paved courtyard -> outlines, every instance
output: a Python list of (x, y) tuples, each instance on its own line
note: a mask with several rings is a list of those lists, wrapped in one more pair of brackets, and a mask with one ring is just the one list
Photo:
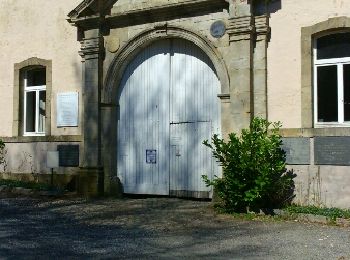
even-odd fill
[(210, 202), (185, 200), (169, 198), (125, 199), (107, 199), (95, 200), (73, 199), (64, 200), (41, 198), (8, 197), (0, 194), (0, 259), (36, 259), (81, 258), (144, 259), (305, 259), (350, 259), (350, 229), (316, 224), (305, 224), (291, 221), (287, 222), (275, 221), (267, 222), (238, 220), (226, 215), (217, 215), (210, 207)]

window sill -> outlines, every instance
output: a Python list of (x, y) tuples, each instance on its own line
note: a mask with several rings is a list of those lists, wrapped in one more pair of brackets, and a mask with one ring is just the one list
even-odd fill
[(330, 122), (326, 122), (328, 123), (315, 123), (314, 128), (326, 128), (330, 127), (328, 128), (337, 127), (350, 127), (350, 122), (342, 123)]
[(332, 127), (328, 125), (325, 127), (321, 127), (319, 124), (317, 127), (311, 128), (284, 128), (280, 129), (280, 134), (284, 137), (305, 137), (326, 136), (350, 136), (350, 127), (347, 125), (338, 125), (334, 127)]
[(23, 136), (27, 137), (40, 136), (45, 136), (45, 133), (24, 133)]
[(56, 136), (51, 136), (45, 135), (47, 136), (25, 136), (5, 137), (0, 137), (5, 143), (23, 143), (42, 142), (82, 142), (82, 140), (83, 140), (81, 135), (72, 135), (62, 136), (64, 135)]

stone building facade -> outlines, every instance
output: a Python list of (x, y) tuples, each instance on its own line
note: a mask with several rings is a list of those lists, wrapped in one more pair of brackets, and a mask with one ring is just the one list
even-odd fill
[[(66, 144), (77, 145), (81, 143), (81, 124), (75, 127), (56, 127), (56, 96), (62, 92), (70, 92), (79, 93), (81, 101), (81, 93), (82, 85), (81, 58), (78, 53), (81, 45), (76, 40), (76, 30), (66, 21), (67, 13), (78, 5), (80, 1), (36, 1), (0, 1), (0, 45), (1, 55), (0, 64), (1, 90), (0, 119), (1, 123), (0, 132), (1, 139), (6, 143), (7, 153), (7, 164), (2, 171), (6, 172), (3, 177), (9, 177), (13, 175), (31, 179), (36, 178), (39, 174), (49, 173), (50, 169), (46, 168), (46, 152), (57, 150), (57, 146)], [(46, 90), (45, 107), (46, 113), (44, 122), (41, 115), (41, 126), (45, 128), (45, 133), (40, 133), (42, 129), (26, 134), (24, 132), (24, 85), (25, 71), (36, 68), (41, 76), (45, 70), (45, 76), (41, 78), (40, 88), (35, 88), (27, 92), (35, 93)], [(58, 168), (60, 177), (66, 176), (64, 181), (68, 182), (77, 171), (76, 167)]]
[[(14, 1), (0, 1), (1, 10), (24, 13), (14, 22), (6, 15), (0, 26), (0, 50), (5, 56), (0, 65), (2, 95), (3, 101), (0, 117), (4, 123), (0, 133), (7, 145), (9, 162), (6, 171), (14, 173), (48, 172), (44, 162), (47, 151), (60, 149), (77, 159), (69, 150), (78, 148), (79, 161), (59, 168), (58, 172), (69, 179), (77, 178), (80, 191), (91, 194), (126, 192), (198, 197), (211, 196), (211, 191), (204, 188), (198, 181), (203, 171), (211, 170), (220, 173), (198, 144), (213, 133), (226, 137), (229, 132), (237, 132), (246, 127), (254, 116), (266, 118), (270, 121), (281, 121), (283, 125), (282, 133), (289, 166), (297, 173), (296, 188), (296, 203), (348, 207), (350, 191), (347, 187), (350, 183), (348, 146), (350, 138), (348, 115), (347, 51), (350, 28), (350, 3), (344, 0), (311, 0), (307, 1), (287, 0), (264, 1), (240, 0), (108, 0), (62, 1), (48, 5), (46, 1), (38, 0), (25, 4)], [(59, 94), (78, 93), (78, 123), (66, 126), (58, 123), (61, 108), (57, 108)], [(24, 107), (31, 107), (29, 96), (36, 95), (38, 111), (34, 120)], [(46, 73), (45, 84), (30, 85), (32, 75), (36, 75), (39, 82), (42, 68)], [(40, 113), (40, 100), (45, 102), (45, 121)], [(332, 86), (335, 91), (328, 90), (327, 86)], [(41, 96), (44, 89), (46, 97)]]

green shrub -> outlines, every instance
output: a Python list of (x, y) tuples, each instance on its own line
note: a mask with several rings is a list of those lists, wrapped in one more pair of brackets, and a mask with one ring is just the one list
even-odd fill
[(216, 193), (223, 202), (223, 207), (228, 211), (245, 211), (248, 206), (250, 209), (259, 208), (271, 208), (280, 207), (291, 202), (293, 197), (294, 187), (294, 183), (293, 179), (295, 176), (292, 171), (286, 172), (285, 153), (281, 148), (282, 141), (279, 133), (280, 123), (271, 123), (264, 119), (258, 118), (254, 118), (251, 123), (249, 129), (243, 129), (240, 137), (233, 133), (230, 134), (228, 141), (221, 139), (215, 134), (212, 138), (212, 144), (206, 140), (202, 143), (212, 149), (213, 156), (216, 158), (223, 169), (223, 175), (221, 179), (216, 176), (210, 181), (206, 175), (202, 176), (208, 187), (213, 186)]

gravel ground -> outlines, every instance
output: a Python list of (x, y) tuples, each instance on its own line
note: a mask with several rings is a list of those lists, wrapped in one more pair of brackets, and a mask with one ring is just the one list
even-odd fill
[(196, 201), (166, 198), (126, 199), (121, 200), (111, 199), (96, 200), (70, 199), (66, 200), (42, 198), (9, 197), (3, 194), (0, 198), (0, 259), (50, 259), (65, 258), (158, 259), (177, 259), (181, 258), (194, 259), (204, 258), (209, 259), (350, 259), (350, 229), (346, 228), (294, 222), (271, 221), (271, 222), (237, 220), (227, 215), (217, 215), (211, 208), (209, 202)]

